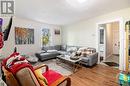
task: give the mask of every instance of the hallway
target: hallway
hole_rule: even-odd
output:
[[[109,57],[104,61],[107,62],[114,62],[118,64],[119,64],[119,56],[117,55],[113,55]]]

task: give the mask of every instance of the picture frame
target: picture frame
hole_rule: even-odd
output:
[[[55,29],[54,33],[56,34],[54,35],[60,35],[60,29]]]
[[[16,27],[15,27],[14,31],[15,29],[15,44],[17,45],[30,44],[34,44],[34,29],[30,28]]]

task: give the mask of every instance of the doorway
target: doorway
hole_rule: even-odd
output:
[[[99,25],[99,48],[100,58],[100,62],[104,64],[109,66],[116,67],[118,68],[119,66],[119,55],[120,47],[120,43],[119,39],[120,41],[119,31],[120,33],[119,28],[119,21],[115,21],[113,22],[106,23],[100,24]]]

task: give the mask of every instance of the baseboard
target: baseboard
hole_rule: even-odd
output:
[[[119,56],[119,54],[112,54],[115,56]]]

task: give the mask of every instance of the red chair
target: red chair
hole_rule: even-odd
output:
[[[20,56],[19,53],[13,53],[11,56],[3,60],[1,65],[3,77],[3,79],[7,84],[9,86],[71,86],[71,81],[69,77],[66,77],[54,71],[49,69],[47,65],[44,64],[40,66],[36,66],[34,67],[27,62],[25,58]],[[44,68],[45,68],[45,72],[41,73],[41,69]]]

